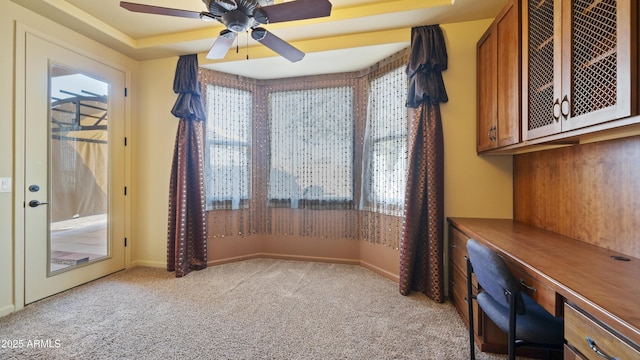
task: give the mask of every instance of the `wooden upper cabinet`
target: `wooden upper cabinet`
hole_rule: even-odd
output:
[[[525,54],[523,58],[523,118],[522,125],[525,140],[577,129],[637,114],[637,19],[638,9],[637,0],[528,0],[523,10],[523,46]]]
[[[477,43],[477,94],[478,98],[477,129],[477,151],[480,152],[520,142],[521,104],[521,35],[520,0],[511,0],[506,5],[487,31]]]
[[[478,42],[477,51],[477,129],[477,151],[480,152],[494,148],[498,145],[494,140],[494,130],[497,126],[497,113],[496,104],[497,78],[496,74],[497,70],[496,53],[496,38],[492,26]]]

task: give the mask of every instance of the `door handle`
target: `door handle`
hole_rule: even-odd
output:
[[[27,204],[31,207],[37,207],[41,205],[45,205],[50,203],[47,202],[41,202],[37,200],[32,200]]]

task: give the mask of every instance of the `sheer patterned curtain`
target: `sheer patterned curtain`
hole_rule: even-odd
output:
[[[366,124],[364,132],[363,145],[360,205],[359,218],[359,238],[366,241],[398,249],[402,231],[404,199],[407,167],[407,146],[408,112],[406,106],[407,76],[404,70],[409,57],[408,48],[378,64],[368,77]]]
[[[261,233],[265,230],[266,217],[263,212],[266,207],[266,195],[262,189],[263,169],[261,157],[264,149],[264,140],[260,135],[266,133],[257,119],[261,116],[263,106],[257,102],[257,88],[255,80],[205,69],[200,69],[199,76],[206,101],[207,118],[205,144],[206,153],[205,166],[207,193],[207,215],[209,234],[211,238],[240,237]]]
[[[205,112],[201,97],[201,89],[198,80],[198,67],[197,54],[180,56],[177,64],[173,88],[178,97],[171,113],[179,119],[170,180],[169,203],[167,267],[167,271],[175,271],[176,277],[183,277],[193,270],[197,270],[205,268],[207,264],[207,227],[205,207],[204,162],[204,145],[203,147]]]
[[[270,157],[269,200],[272,205],[296,208],[336,209],[353,208],[353,133],[354,129],[353,110],[353,91],[351,87],[332,88],[276,92],[269,94]]]
[[[249,204],[251,185],[251,133],[253,96],[251,91],[229,87],[210,84],[206,85],[207,115],[205,143],[206,162],[207,210],[222,209],[234,209],[247,208]]]
[[[201,69],[200,76],[207,101],[207,164],[209,168],[208,187],[208,224],[211,237],[248,236],[252,234],[322,238],[358,239],[399,249],[402,229],[408,117],[405,105],[407,77],[403,70],[409,58],[408,48],[360,72],[324,75],[290,79],[257,80]],[[222,159],[217,158],[221,151],[229,155]]]
[[[407,77],[403,66],[370,81],[367,117],[367,124],[365,133],[361,208],[368,211],[372,211],[395,216],[402,216],[406,181],[407,161],[407,135],[408,119],[406,105]]]
[[[269,131],[269,162],[268,201],[271,208],[271,233],[287,235],[294,233],[301,236],[342,237],[351,225],[347,224],[344,216],[331,220],[331,215],[321,210],[343,210],[354,209],[353,155],[354,151],[354,101],[353,88],[349,86],[270,92],[268,117]],[[300,211],[278,210],[276,208],[301,209]]]
[[[442,127],[439,103],[448,101],[441,72],[447,68],[447,56],[443,32],[438,25],[412,28],[411,55],[407,70],[409,79],[407,107],[416,108],[411,128],[411,139],[409,151],[409,167],[405,197],[404,222],[401,246],[400,281],[400,292],[405,296],[412,290],[420,291],[437,302],[444,301],[443,239],[444,235],[444,151]]]

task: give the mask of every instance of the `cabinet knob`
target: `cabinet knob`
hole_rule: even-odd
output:
[[[553,116],[556,121],[559,121],[561,114],[561,109],[560,100],[556,98],[555,102],[554,100],[553,111]]]
[[[569,101],[567,96],[566,94],[563,98],[561,106],[562,115],[565,119],[566,120],[568,118],[569,114]]]
[[[497,128],[494,124],[489,130],[487,134],[488,136],[489,141],[496,141],[496,139],[497,139],[495,134],[497,129]]]

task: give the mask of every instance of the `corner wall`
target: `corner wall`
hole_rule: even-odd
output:
[[[132,152],[131,166],[132,170],[132,190],[130,194],[132,201],[132,244],[135,257],[133,264],[156,267],[166,267],[169,180],[178,121],[170,112],[177,97],[173,90],[173,80],[178,57],[140,62],[140,79],[141,89],[138,97],[140,116],[132,122],[132,133],[130,144]]]
[[[513,157],[508,155],[496,156],[478,156],[476,150],[476,44],[479,38],[491,24],[492,19],[485,20],[442,25],[447,42],[447,48],[449,59],[448,69],[443,74],[445,84],[450,101],[441,105],[445,143],[445,217],[513,218]]]
[[[443,73],[445,85],[448,93],[449,101],[441,105],[441,109],[444,132],[445,162],[445,222],[448,217],[513,218],[513,156],[478,156],[476,150],[476,44],[479,38],[491,24],[492,19],[471,22],[442,25],[447,42],[447,50],[449,58],[448,70]],[[448,227],[445,223],[444,257],[445,293],[448,294]]]

